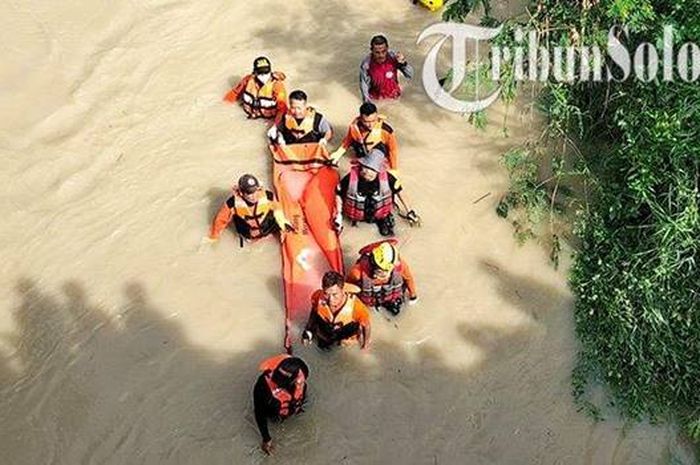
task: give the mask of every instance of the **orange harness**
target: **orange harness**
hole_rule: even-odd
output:
[[[273,209],[273,203],[268,199],[264,190],[259,190],[256,194],[256,201],[252,206],[247,203],[238,191],[234,191],[234,214],[242,219],[249,225],[252,239],[259,238],[262,234],[262,225],[264,221]]]
[[[280,88],[285,75],[275,72],[270,79],[266,83],[261,85],[253,75],[249,76],[242,94],[241,99],[243,108],[247,115],[252,118],[262,117],[265,118],[274,118],[277,113],[277,94],[284,94],[284,90]]]
[[[266,383],[272,395],[280,404],[278,416],[283,419],[300,412],[302,410],[305,394],[306,377],[301,369],[294,382],[294,389],[292,393],[283,388],[279,387],[272,379],[272,374],[284,359],[291,358],[291,355],[283,354],[268,359],[262,362],[259,368],[263,372]]]

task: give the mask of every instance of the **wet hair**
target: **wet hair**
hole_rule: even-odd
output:
[[[273,380],[278,386],[287,388],[292,386],[303,366],[303,362],[298,357],[292,357],[283,360],[274,371],[272,375]],[[291,374],[287,376],[281,373],[280,369]]]
[[[361,116],[368,116],[377,113],[377,108],[375,104],[370,102],[364,102],[360,107],[359,111]]]
[[[370,42],[370,47],[381,45],[387,45],[388,47],[388,42],[387,38],[383,35],[377,35],[373,36]]]
[[[322,282],[322,289],[327,289],[335,285],[337,285],[342,288],[345,282],[343,275],[337,272],[333,271],[328,271],[323,275]]]
[[[304,91],[300,90],[295,90],[289,94],[289,100],[307,101],[308,98],[306,93]]]
[[[279,365],[278,368],[282,368],[285,371],[291,373],[294,378],[302,368],[303,364],[302,360],[297,357],[285,358]]]

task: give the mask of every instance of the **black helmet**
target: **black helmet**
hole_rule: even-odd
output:
[[[257,178],[250,174],[245,174],[239,178],[238,182],[238,186],[239,190],[243,193],[250,194],[258,190],[260,187],[259,180],[258,182]]]
[[[270,60],[266,57],[262,56],[255,59],[253,65],[253,70],[254,74],[265,74],[271,72],[271,65]]]

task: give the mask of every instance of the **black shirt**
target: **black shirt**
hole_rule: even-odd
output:
[[[278,415],[280,404],[278,400],[274,398],[265,380],[264,374],[261,374],[258,378],[253,391],[255,419],[264,442],[271,440],[268,427],[268,417],[276,418]],[[309,372],[308,366],[301,360],[302,365],[301,369],[307,379]]]

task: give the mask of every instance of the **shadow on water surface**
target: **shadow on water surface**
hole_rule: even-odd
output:
[[[257,449],[259,440],[252,416],[251,391],[259,360],[278,352],[282,346],[258,341],[240,351],[223,354],[190,343],[178,320],[152,302],[145,288],[136,282],[125,285],[119,310],[108,312],[77,282],[66,282],[59,296],[44,290],[30,279],[23,279],[16,285],[15,334],[3,337],[4,346],[11,349],[0,357],[0,438],[5,462],[17,465],[45,463],[68,464],[192,464],[259,463],[266,460]],[[584,455],[586,423],[568,406],[562,418],[538,411],[542,405],[569,405],[568,389],[555,391],[567,375],[544,366],[514,371],[497,368],[525,352],[522,348],[530,344],[530,328],[480,327],[463,323],[456,327],[464,342],[475,347],[479,362],[460,368],[440,348],[421,341],[376,339],[368,354],[352,349],[323,354],[313,348],[298,347],[296,352],[311,365],[310,404],[305,415],[272,427],[278,450],[273,463],[532,463],[543,460],[558,464],[569,447]],[[534,282],[521,283],[514,275],[495,275],[500,293],[514,284],[526,299],[536,294],[545,304],[551,290]],[[565,428],[575,419],[584,434],[579,443],[558,444],[543,439],[554,430]],[[529,303],[517,301],[517,310],[534,313]],[[383,319],[374,317],[374,325],[387,325]],[[525,395],[529,405],[517,407]],[[557,347],[540,347],[544,353]],[[415,311],[430,311],[420,306]]]

